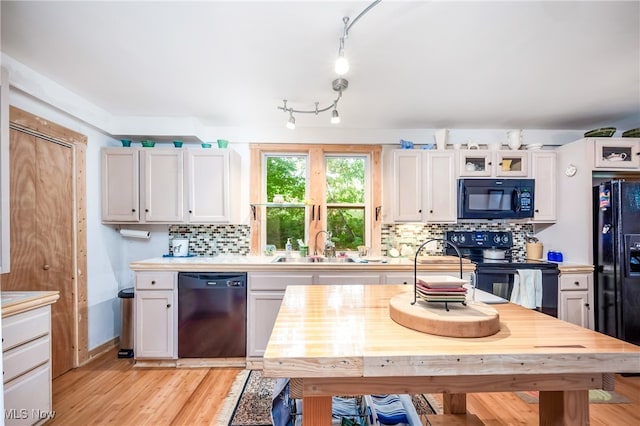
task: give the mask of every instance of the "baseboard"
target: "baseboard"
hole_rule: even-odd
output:
[[[98,357],[118,347],[120,342],[119,337],[120,336],[116,336],[116,337],[104,343],[89,351],[88,355],[88,359],[78,365],[83,366],[89,363]]]

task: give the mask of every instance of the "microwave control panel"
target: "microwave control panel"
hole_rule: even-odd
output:
[[[510,248],[513,244],[512,232],[482,231],[447,231],[445,234],[445,239],[450,242],[461,248],[492,248]]]

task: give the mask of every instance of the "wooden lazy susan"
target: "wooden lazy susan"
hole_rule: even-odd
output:
[[[400,325],[422,332],[435,335],[450,337],[485,337],[495,334],[500,330],[499,315],[495,309],[488,305],[477,302],[473,302],[466,305],[459,303],[448,303],[448,312],[445,308],[445,302],[428,302],[418,299],[414,305],[410,304],[414,299],[413,290],[399,294],[390,299],[389,308],[391,318]]]

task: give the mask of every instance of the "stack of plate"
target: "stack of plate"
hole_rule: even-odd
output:
[[[625,138],[640,138],[640,128],[634,128],[636,129],[631,129],[626,131],[622,133],[622,137]]]
[[[463,286],[467,281],[449,276],[424,276],[416,278],[416,292],[418,297],[428,302],[465,302],[467,289]]]

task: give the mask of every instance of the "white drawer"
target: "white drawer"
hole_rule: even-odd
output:
[[[560,276],[560,291],[575,290],[587,290],[589,286],[589,276],[580,274],[569,274]]]
[[[6,383],[14,378],[31,370],[40,365],[48,362],[50,358],[50,337],[47,335],[14,348],[3,353],[3,381]]]
[[[2,350],[6,351],[16,346],[50,333],[50,306],[49,305],[7,317],[2,320]]]
[[[311,285],[313,282],[313,274],[307,273],[296,273],[286,274],[278,273],[274,274],[262,273],[248,273],[248,286],[251,291],[262,291],[285,290],[288,285]]]
[[[176,287],[177,277],[177,273],[173,272],[159,272],[153,271],[151,272],[140,272],[136,273],[136,289],[141,290],[156,290],[163,289],[172,290]]]
[[[6,426],[13,425],[31,425],[53,415],[51,404],[51,371],[49,365],[46,364],[4,385],[4,402],[5,414],[4,418]]]

